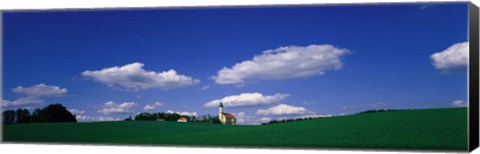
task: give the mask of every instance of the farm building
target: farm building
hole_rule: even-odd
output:
[[[181,117],[176,121],[179,122],[187,122],[188,119],[185,117]]]
[[[224,103],[220,102],[219,109],[219,116],[218,116],[221,123],[225,125],[226,124],[230,124],[234,125],[236,123],[236,119],[235,119],[234,115],[233,115],[229,113],[224,113],[223,110],[223,104]]]

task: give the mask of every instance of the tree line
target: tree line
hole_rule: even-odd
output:
[[[357,114],[365,114],[370,113],[385,112],[400,111],[405,110],[403,109],[370,109],[372,110],[368,110],[356,113]]]
[[[7,110],[3,112],[3,124],[27,123],[31,123],[54,122],[77,122],[75,116],[62,105],[60,104],[51,104],[41,109],[40,108],[36,108],[32,113],[27,109],[23,109],[19,108],[15,110]]]
[[[162,112],[154,113],[142,112],[144,113],[137,114],[134,118],[130,117],[126,118],[125,121],[135,120],[138,121],[155,121],[159,119],[161,119],[165,121],[177,121],[180,117],[184,117],[188,119],[188,121],[193,122],[199,122],[216,123],[220,123],[220,121],[217,116],[206,115],[198,116],[191,116],[181,115],[177,113],[167,112]]]
[[[297,121],[312,119],[325,118],[327,117],[306,117],[304,118],[289,119],[273,120],[272,120],[266,123],[262,123],[261,125],[273,124],[278,123],[292,122]]]
[[[279,123],[291,122],[305,120],[312,119],[325,118],[327,117],[308,117],[304,118],[288,119],[275,120],[272,120],[266,123],[262,123],[262,125],[272,124]],[[402,111],[401,109],[372,109],[370,110],[363,111],[353,114],[356,115],[372,113],[385,112]]]

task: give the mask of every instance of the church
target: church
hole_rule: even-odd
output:
[[[232,114],[228,113],[224,113],[223,110],[223,104],[224,103],[220,102],[219,109],[219,113],[218,117],[220,121],[223,125],[228,124],[234,125],[236,123],[236,119],[235,118]]]

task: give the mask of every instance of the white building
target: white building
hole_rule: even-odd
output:
[[[185,117],[181,117],[176,121],[179,122],[187,122],[188,119]]]
[[[219,114],[218,116],[221,123],[225,125],[226,124],[230,124],[234,125],[236,123],[236,119],[235,119],[234,115],[233,115],[229,113],[224,113],[223,110],[223,103],[221,102],[219,106]]]

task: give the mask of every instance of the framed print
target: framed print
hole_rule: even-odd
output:
[[[478,33],[478,7],[469,2],[421,2],[411,3],[276,5],[205,7],[175,7],[128,9],[11,10],[2,12],[2,143],[28,143],[140,146],[221,147],[318,149],[353,149],[414,150],[468,152],[478,147],[479,90]]]

